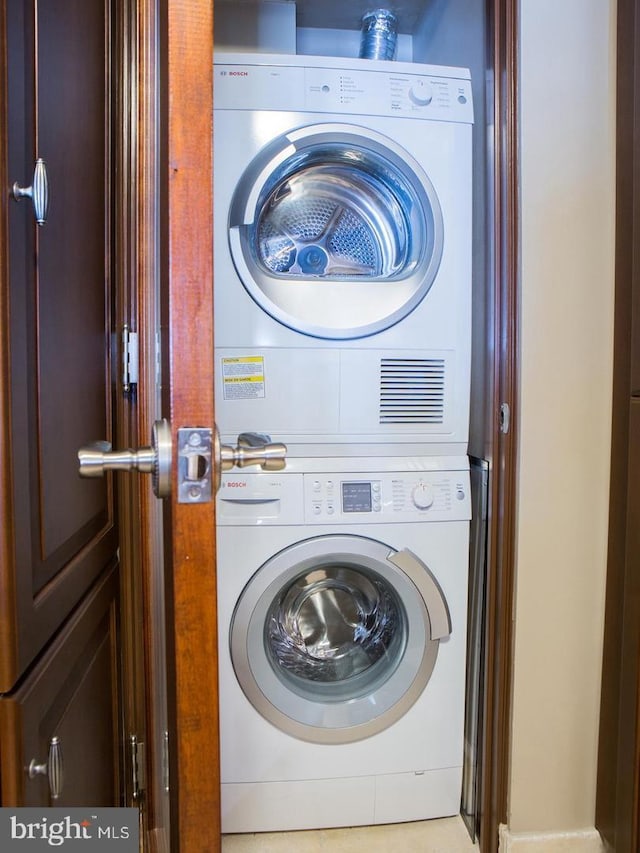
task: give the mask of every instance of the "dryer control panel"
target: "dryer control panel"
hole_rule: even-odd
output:
[[[466,121],[471,122],[473,118],[470,80],[457,79],[453,80],[437,76],[403,72],[392,73],[363,70],[314,69],[305,69],[305,109],[312,111],[361,115],[384,115],[412,118]]]
[[[216,110],[269,110],[370,116],[378,116],[473,123],[473,106],[471,82],[468,70],[400,62],[387,62],[316,57],[222,54],[214,67],[214,104]]]
[[[409,522],[434,522],[468,520],[471,516],[470,484],[468,470],[455,471],[350,473],[341,472],[293,473],[224,473],[218,499],[217,521],[221,525],[318,524],[365,524]]]

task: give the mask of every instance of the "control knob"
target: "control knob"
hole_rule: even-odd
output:
[[[433,488],[427,483],[420,482],[414,487],[411,494],[412,501],[416,508],[420,510],[425,510],[432,506],[434,501]]]
[[[424,79],[418,79],[409,87],[409,98],[416,106],[426,106],[430,104],[433,98],[433,90],[429,82]]]

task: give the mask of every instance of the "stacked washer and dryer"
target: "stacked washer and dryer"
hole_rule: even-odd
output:
[[[221,53],[214,66],[215,383],[217,420],[223,441],[233,442],[239,433],[267,434],[288,447],[286,468],[278,473],[248,469],[224,474],[217,507],[219,602],[222,807],[223,832],[249,832],[396,822],[458,814],[462,781],[470,487],[467,455],[471,335],[471,83],[467,70],[406,63],[306,56]]]

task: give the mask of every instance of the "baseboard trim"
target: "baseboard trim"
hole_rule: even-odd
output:
[[[522,833],[510,831],[508,827],[501,825],[499,832],[500,843],[499,848],[500,853],[604,853],[605,848],[599,833],[595,828],[589,828],[572,831],[534,833],[530,832]]]

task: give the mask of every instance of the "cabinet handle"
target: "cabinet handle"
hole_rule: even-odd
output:
[[[64,781],[64,774],[62,748],[60,740],[56,735],[50,739],[48,758],[47,762],[43,763],[37,763],[36,758],[31,760],[28,771],[30,780],[39,775],[47,776],[48,780],[51,799],[55,800],[59,798],[62,792]]]
[[[30,198],[32,202],[35,218],[38,225],[42,226],[46,223],[49,204],[49,186],[45,162],[42,158],[38,158],[35,165],[32,185],[28,187],[23,187],[19,186],[18,182],[14,182],[12,190],[14,199],[18,201],[24,198]]]

